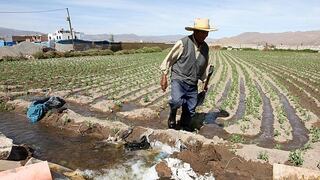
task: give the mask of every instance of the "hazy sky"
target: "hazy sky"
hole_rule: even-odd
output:
[[[320,0],[244,0],[240,1],[232,0],[205,0],[199,1],[183,0],[0,0],[0,12],[9,11],[29,11],[59,9],[68,7],[71,15],[73,26],[76,30],[88,34],[111,33],[115,34],[130,33],[134,33],[138,35],[160,35],[189,34],[184,29],[185,26],[192,26],[194,18],[199,17],[206,17],[210,19],[211,25],[216,27],[220,30],[210,34],[210,37],[215,38],[237,35],[243,32],[274,32],[297,31],[320,30]],[[52,32],[61,27],[68,28],[66,17],[66,11],[61,11],[33,14],[12,14],[0,13],[0,27],[14,28],[24,30],[40,31],[45,33]]]

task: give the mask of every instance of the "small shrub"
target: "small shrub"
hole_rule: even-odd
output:
[[[307,151],[305,150],[311,149],[311,144],[309,140],[301,149],[303,151]]]
[[[118,128],[114,128],[112,129],[113,135],[115,135],[121,130]]]
[[[113,51],[109,49],[107,49],[99,51],[99,55],[112,55],[115,53]]]
[[[84,122],[86,123],[85,124],[89,127],[88,128],[92,129],[94,126],[93,122],[92,122],[88,120]]]
[[[258,157],[257,158],[262,160],[268,162],[268,155],[266,151],[262,151],[264,152],[259,152]]]
[[[275,147],[275,149],[279,149],[279,151],[282,147],[281,144],[276,144]]]
[[[244,138],[240,135],[236,134],[232,134],[230,138],[230,141],[234,143],[243,143],[244,142]]]
[[[274,131],[274,137],[277,137],[281,135],[281,134],[276,128]]]
[[[55,51],[50,51],[45,53],[44,52],[44,56],[47,58],[56,58],[61,57],[61,53],[59,53]]]
[[[244,133],[248,128],[249,130],[249,124],[245,123],[247,124],[241,124],[240,126],[240,130]]]
[[[150,102],[150,100],[148,96],[149,95],[145,95],[143,99],[143,100],[145,103]]]
[[[27,60],[27,58],[21,55],[22,56],[3,56],[2,59],[4,61],[14,61]]]
[[[34,52],[33,57],[36,59],[45,59],[46,57],[44,52],[40,51],[35,53]]]
[[[69,118],[65,116],[63,119],[63,125],[65,125],[69,123],[70,121],[71,123],[71,119],[69,119]]]
[[[75,57],[86,56],[88,55],[88,53],[80,51],[72,51],[71,53],[70,51],[71,57]]]
[[[0,100],[0,112],[4,112],[13,110],[15,108],[12,106],[10,106],[6,104],[6,102]]]
[[[320,128],[312,127],[312,130],[311,128],[310,132],[312,136],[312,140],[311,140],[313,143],[318,142],[320,141]]]
[[[64,52],[64,57],[72,57],[72,52],[68,51],[69,52]]]
[[[296,166],[300,166],[302,165],[304,161],[302,155],[302,151],[300,150],[294,150],[296,151],[291,151],[289,155],[289,161],[295,165]]]
[[[135,50],[135,53],[149,53],[156,52],[160,52],[163,50],[159,47],[145,47]]]
[[[121,107],[122,107],[122,103],[123,104],[120,100],[115,100],[114,102],[116,106]]]

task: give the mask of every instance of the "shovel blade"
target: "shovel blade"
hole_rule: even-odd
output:
[[[205,97],[206,93],[207,92],[203,91],[199,93],[198,92],[197,99],[197,106],[201,106],[203,104]]]

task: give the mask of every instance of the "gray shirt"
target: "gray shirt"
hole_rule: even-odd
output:
[[[193,35],[184,38],[178,41],[173,47],[162,63],[160,68],[163,74],[168,74],[171,69],[171,79],[178,79],[186,81],[190,84],[197,84],[198,79],[204,81],[207,76],[209,67],[208,63],[209,59],[208,54],[208,47],[206,43],[204,43],[199,46],[194,39]]]

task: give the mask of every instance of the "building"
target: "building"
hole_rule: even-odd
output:
[[[48,35],[22,35],[20,36],[12,36],[12,42],[15,42],[17,44],[21,42],[25,42],[23,41],[30,42],[35,42],[39,43],[41,42],[48,41],[47,36]]]
[[[17,43],[12,40],[12,36],[6,36],[4,37],[0,37],[0,47],[7,46],[12,46],[16,44]]]
[[[48,40],[50,41],[54,41],[67,40],[72,39],[72,38],[71,34],[69,30],[64,30],[63,28],[59,30],[57,30],[57,31],[53,33],[49,33],[48,36]],[[73,31],[74,40],[75,39],[81,39],[82,33]]]

